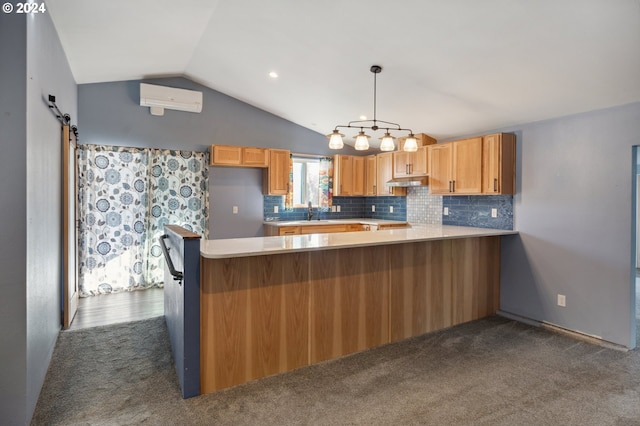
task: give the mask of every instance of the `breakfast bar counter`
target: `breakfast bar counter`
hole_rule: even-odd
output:
[[[516,231],[442,225],[414,225],[407,228],[400,228],[387,230],[299,235],[245,238],[201,241],[201,256],[205,258],[216,259],[313,251],[401,244],[416,242],[477,237],[483,237],[509,235],[517,233]]]
[[[500,238],[516,232],[489,229],[425,225],[402,229],[201,241],[200,249],[200,392],[205,393],[429,332],[494,314],[499,307]]]

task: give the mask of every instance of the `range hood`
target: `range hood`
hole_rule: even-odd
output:
[[[414,177],[412,178],[398,178],[392,179],[386,182],[386,186],[391,187],[407,187],[424,186],[428,186],[428,177]]]

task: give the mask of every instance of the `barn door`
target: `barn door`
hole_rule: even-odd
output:
[[[76,148],[77,144],[75,134],[71,132],[69,125],[63,125],[62,130],[63,156],[63,219],[64,223],[63,236],[63,260],[64,264],[63,295],[64,299],[63,316],[63,327],[68,329],[78,309],[77,254],[77,232],[76,201],[77,195],[76,186]]]

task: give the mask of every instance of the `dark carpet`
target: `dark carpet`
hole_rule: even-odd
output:
[[[622,352],[597,346],[548,331],[495,316],[430,334],[213,393],[186,400],[181,399],[163,318],[61,333],[33,419],[33,425],[347,425],[393,425],[416,424],[441,425],[640,425],[640,354],[636,351]]]

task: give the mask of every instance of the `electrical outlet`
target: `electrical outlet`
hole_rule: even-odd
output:
[[[444,207],[444,212],[442,213],[446,216],[450,215],[449,214],[449,209],[448,207]]]
[[[336,210],[337,212],[341,212],[341,207],[339,204],[337,207],[336,205]]]
[[[491,216],[492,218],[496,218],[498,217],[498,213],[496,208],[492,208],[491,211]]]
[[[557,305],[561,307],[566,307],[566,296],[561,294],[558,294],[557,297]]]
[[[390,213],[393,213],[394,212],[394,208],[395,207],[391,206],[388,208],[390,209]]]
[[[375,205],[372,205],[371,207],[371,211],[374,212],[375,212]]]
[[[274,206],[273,212],[276,213],[280,212],[279,211],[279,207],[278,206]]]
[[[238,212],[238,206],[233,206],[232,210],[233,214],[237,214]]]

